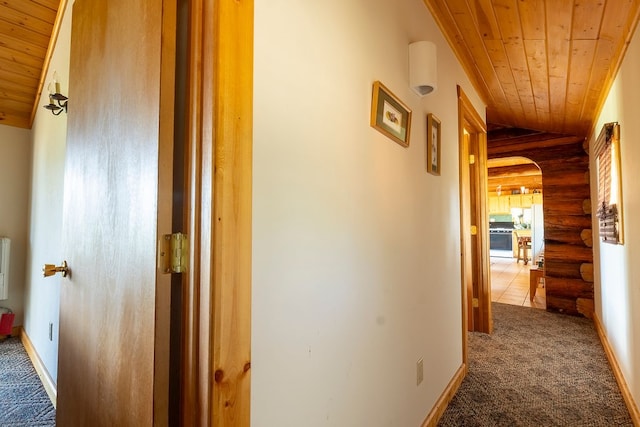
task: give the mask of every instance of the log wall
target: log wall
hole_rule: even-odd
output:
[[[536,162],[542,172],[544,225],[545,237],[545,275],[547,310],[585,316],[591,318],[593,314],[593,268],[592,229],[589,178],[589,158],[584,146],[585,138],[550,134],[520,135],[510,138],[503,135],[498,138],[492,138],[489,132],[488,139],[488,158],[520,156],[528,158]]]

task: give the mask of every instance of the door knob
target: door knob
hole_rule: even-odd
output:
[[[45,264],[42,270],[43,271],[43,275],[44,277],[48,277],[54,275],[59,272],[61,272],[63,277],[67,276],[69,272],[69,269],[66,260],[64,260],[61,266],[56,266],[52,264]]]

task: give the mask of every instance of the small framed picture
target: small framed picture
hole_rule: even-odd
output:
[[[373,85],[372,103],[371,110],[371,126],[401,145],[406,147],[409,146],[411,119],[411,110],[403,103],[388,89],[380,82],[376,81]]]
[[[434,175],[441,175],[441,122],[436,116],[430,113],[427,116],[427,171]]]

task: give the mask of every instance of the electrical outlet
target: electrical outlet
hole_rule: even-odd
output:
[[[419,385],[423,382],[424,376],[423,358],[420,358],[417,362],[416,367],[417,381],[417,385]]]
[[[49,340],[52,341],[53,341],[53,323],[50,322],[49,325]]]

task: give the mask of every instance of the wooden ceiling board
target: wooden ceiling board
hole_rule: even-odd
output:
[[[52,51],[52,36],[58,20],[58,9],[61,0],[1,0],[0,5],[0,95],[0,123],[19,127],[30,128],[37,108],[36,102],[39,96],[50,55]]]
[[[570,59],[571,69],[568,80],[567,98],[566,105],[566,115],[571,118],[578,126],[582,125],[583,111],[592,111],[592,109],[584,104],[589,88],[588,84],[590,80],[592,67],[594,61],[597,42],[596,40],[573,40],[572,42]]]
[[[0,70],[2,70],[19,75],[21,75],[37,79],[39,79],[41,69],[27,65],[20,64],[5,58],[0,57]]]
[[[42,64],[41,60],[37,57],[26,53],[14,50],[10,48],[4,47],[2,42],[0,40],[0,58],[10,61],[19,65],[27,66],[36,69],[41,68]]]
[[[600,27],[605,5],[605,0],[575,0],[574,5],[574,10],[572,24],[572,40],[597,40],[599,37]]]
[[[31,2],[50,9],[57,12],[60,2],[60,0],[30,0]],[[16,0],[10,0],[12,1],[16,1]],[[17,1],[21,1],[22,0],[18,0]]]
[[[515,114],[524,116],[524,112],[509,61],[503,43],[498,40],[485,40],[489,56],[493,64],[504,94],[509,109],[513,110]]]
[[[520,99],[520,108],[513,110],[514,124],[518,125],[524,122],[525,117],[536,117],[537,114],[531,81],[531,77],[528,68],[527,57],[523,40],[523,31],[518,6],[517,0],[497,0],[493,2],[494,6],[494,13],[500,26],[500,42],[504,45],[508,63],[511,70],[512,78],[516,88],[518,98]]]
[[[0,90],[0,97],[11,100],[21,102],[29,105],[32,101],[32,95],[29,93],[22,92],[19,90],[14,90],[10,91],[4,90]]]
[[[42,47],[46,50],[50,38],[24,27],[19,22],[10,22],[5,20],[0,17],[0,35],[10,37],[18,41],[29,45]]]
[[[527,128],[548,132],[587,136],[594,126],[595,117],[603,104],[637,24],[640,12],[640,0],[424,0],[479,95],[487,105],[487,121],[495,125]],[[0,5],[0,74],[0,92],[13,102],[24,102],[24,95],[31,93],[33,106],[31,116],[25,119],[15,116],[15,105],[7,106],[0,98],[0,122],[29,128],[37,107],[35,101],[42,86],[52,46],[52,38],[62,16],[57,13],[61,0],[1,0]],[[34,90],[33,78],[40,79]]]
[[[545,0],[521,0],[518,4],[519,15],[521,18],[523,39],[527,40],[546,40]]]
[[[10,112],[13,114],[21,114],[30,113],[31,107],[31,103],[26,103],[15,101],[10,99],[6,99],[4,103],[6,111]]]
[[[604,39],[600,39],[597,43],[592,69],[591,78],[588,85],[590,89],[586,95],[585,106],[596,106],[599,100],[600,92],[596,88],[604,86],[608,80],[612,77],[610,74],[611,66],[610,59],[616,55],[615,49],[616,47],[614,43],[609,40]],[[583,110],[581,117],[585,120],[589,118],[592,112]]]
[[[15,87],[16,88],[26,88],[30,92],[37,87],[38,83],[38,79],[26,75],[5,70],[0,67],[0,79],[7,88]]]
[[[630,29],[629,27],[630,23],[627,17],[630,16],[634,16],[637,12],[639,6],[638,3],[633,0],[616,0],[616,7],[610,7],[605,9],[603,16],[600,32],[600,39],[604,39],[613,42],[615,42],[629,33]]]
[[[545,40],[525,40],[525,49],[529,70],[535,105],[539,120],[544,120],[539,116],[543,115],[547,121],[550,109],[549,92],[548,65],[547,60],[546,45]]]
[[[496,102],[500,102],[504,97],[495,73],[495,70],[491,61],[486,53],[486,49],[481,33],[477,25],[477,16],[473,15],[466,0],[450,2],[450,9],[458,26],[462,28],[467,28],[464,34],[463,42],[468,50],[472,52],[477,51],[484,51],[485,54],[475,58],[475,65],[481,71],[481,75],[489,77],[483,79],[488,88],[489,95],[493,97]]]
[[[564,109],[566,102],[570,49],[571,23],[566,21],[566,17],[571,15],[573,7],[573,0],[559,0],[553,3],[553,7],[548,7],[545,14],[547,25],[547,56],[549,79],[550,129],[563,129],[565,124],[564,115]]]
[[[455,55],[465,71],[465,72],[482,99],[487,100],[492,99],[493,96],[489,92],[482,76],[477,72],[472,54],[466,47],[462,34],[458,28],[452,16],[445,0],[430,0],[426,3],[430,10],[434,19],[442,31],[444,36],[453,50]]]
[[[27,17],[35,18],[45,22],[54,22],[57,13],[57,9],[52,9],[32,1],[27,0],[17,1],[5,1],[7,0],[1,2],[3,6],[14,10],[21,13]]]
[[[7,49],[21,53],[24,55],[32,56],[39,62],[40,58],[46,54],[46,47],[44,47],[26,42],[17,38],[2,33],[0,28],[0,49]]]
[[[487,105],[487,122],[502,127],[516,127],[583,137],[589,136],[637,24],[640,12],[640,0],[424,0],[476,89]]]
[[[470,0],[468,6],[473,13],[477,21],[478,28],[480,33],[484,39],[493,40],[500,39],[500,28],[493,10],[492,0]]]
[[[500,27],[501,40],[508,42],[519,42],[523,39],[522,32],[522,27],[517,5],[517,0],[496,0],[493,2],[495,15]]]
[[[536,116],[536,111],[535,104],[526,54],[523,43],[520,41],[505,42],[505,48],[517,90],[523,110],[525,116],[514,116],[515,126],[522,127],[523,121],[528,117],[533,120]]]
[[[4,3],[0,2],[0,19],[6,22],[15,23],[28,30],[44,36],[48,40],[50,36],[52,28],[51,24],[38,18],[27,15],[23,12],[9,7]]]

